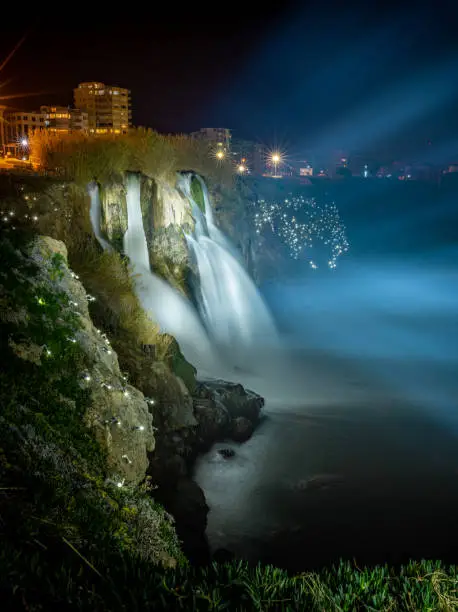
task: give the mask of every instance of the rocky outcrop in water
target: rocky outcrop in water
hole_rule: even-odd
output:
[[[173,423],[169,418],[167,405],[154,406],[155,421],[158,425],[155,451],[151,456],[149,472],[156,483],[169,486],[187,473],[198,453],[207,451],[215,442],[230,438],[242,442],[250,437],[259,418],[264,399],[252,391],[245,390],[242,385],[224,381],[223,380],[199,382],[193,394],[192,402],[182,406],[180,420]]]
[[[185,405],[189,412],[185,415],[184,405],[181,412],[181,420],[172,427],[164,406],[155,407],[155,422],[169,422],[167,427],[159,427],[156,437],[156,447],[150,458],[149,472],[154,482],[158,484],[157,498],[175,518],[177,533],[182,540],[185,554],[196,563],[207,563],[210,558],[205,532],[207,523],[208,507],[203,493],[191,477],[193,464],[198,454],[207,451],[217,441],[232,437],[236,441],[242,442],[250,437],[259,418],[264,399],[255,393],[244,389],[242,385],[219,380],[200,382],[193,393],[192,405]]]

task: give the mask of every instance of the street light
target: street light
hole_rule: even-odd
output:
[[[273,153],[271,158],[274,165],[274,176],[277,176],[277,167],[281,160],[281,157],[279,153]]]
[[[238,171],[241,175],[242,174],[246,171],[247,167],[242,164],[241,163],[238,167]]]
[[[216,155],[217,159],[222,160],[224,157],[224,151],[220,150],[219,149],[216,153]]]
[[[26,147],[28,146],[28,140],[25,136],[24,138],[22,138],[20,142],[21,146],[25,148]]]

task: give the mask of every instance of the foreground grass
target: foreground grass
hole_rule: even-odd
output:
[[[91,564],[73,550],[63,544],[59,550],[19,550],[6,546],[0,552],[0,590],[7,609],[30,610],[66,609],[108,611],[187,610],[277,610],[356,611],[360,610],[409,611],[457,610],[457,567],[445,567],[438,563],[413,563],[396,571],[385,566],[360,570],[348,562],[320,573],[309,573],[293,576],[280,569],[260,565],[252,567],[243,562],[220,565],[214,564],[205,568],[182,568],[171,570],[161,570],[128,554],[116,555],[97,564]]]

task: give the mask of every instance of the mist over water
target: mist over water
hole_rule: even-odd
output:
[[[389,197],[384,205],[380,200],[386,188],[374,182],[369,188],[376,193],[370,197],[355,190],[346,194],[347,208],[338,207],[348,229],[350,249],[334,269],[311,270],[307,263],[292,262],[261,288],[289,356],[281,377],[276,376],[271,363],[269,376],[252,382],[254,389],[266,394],[265,418],[249,441],[241,445],[225,441],[198,460],[194,476],[205,491],[210,510],[207,532],[212,549],[224,548],[254,562],[261,561],[301,571],[347,558],[363,563],[400,563],[419,557],[456,561],[458,534],[455,517],[458,510],[458,255],[456,198],[434,192],[429,202],[422,194],[423,187],[384,194]],[[222,445],[234,448],[235,458],[226,462],[216,452]]]
[[[455,374],[458,367],[458,253],[453,244],[430,247],[426,258],[395,252],[400,241],[391,240],[377,253],[359,248],[365,234],[378,233],[373,243],[383,244],[383,228],[376,217],[372,228],[367,219],[367,211],[361,216],[366,230],[355,224],[356,256],[349,250],[335,270],[312,270],[305,264],[295,263],[294,274],[285,273],[264,285],[261,290],[269,308],[245,270],[235,248],[215,224],[205,182],[192,172],[179,175],[175,197],[187,198],[196,224],[194,232],[186,237],[197,274],[195,289],[197,308],[185,297],[151,271],[140,205],[140,186],[138,176],[131,174],[127,180],[128,229],[124,237],[124,250],[133,265],[136,290],[143,305],[162,330],[176,337],[186,358],[197,367],[200,377],[218,377],[239,382],[266,396],[268,410],[359,405],[372,405],[396,400],[417,405],[452,424],[456,422],[458,390]],[[398,233],[409,235],[405,224],[413,223],[420,243],[425,240],[425,228],[419,228],[418,219],[431,227],[431,218],[423,204],[416,211],[411,207],[395,216]],[[99,242],[107,248],[99,226],[100,204],[97,186],[91,186],[91,222]],[[198,181],[203,194],[205,214],[194,200],[191,187],[192,180]]]
[[[123,245],[134,269],[136,290],[143,305],[162,329],[176,336],[187,359],[197,367],[200,376],[219,377],[242,383],[266,397],[265,416],[252,438],[244,444],[224,442],[235,450],[235,458],[225,462],[217,452],[223,442],[196,461],[195,478],[203,489],[210,508],[207,532],[212,550],[224,547],[243,557],[301,570],[347,557],[366,563],[403,562],[412,557],[454,559],[458,538],[454,517],[458,511],[458,376],[458,241],[444,240],[427,207],[410,205],[399,211],[391,201],[391,222],[382,205],[371,210],[340,212],[349,226],[350,250],[335,269],[315,270],[297,261],[261,288],[262,298],[243,268],[233,247],[214,223],[204,182],[202,184],[207,213],[203,214],[191,195],[191,173],[180,178],[179,191],[191,205],[197,227],[187,239],[198,273],[195,285],[197,307],[150,270],[141,213],[138,177],[128,177],[129,226]],[[321,479],[331,485],[312,490],[308,482]],[[439,202],[440,218],[447,218],[447,203]],[[97,199],[90,197],[96,211]]]

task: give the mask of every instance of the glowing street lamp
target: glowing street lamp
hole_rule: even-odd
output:
[[[21,139],[20,143],[22,147],[26,148],[28,145],[28,139],[25,137]]]
[[[271,159],[274,165],[274,176],[277,176],[277,171],[278,165],[281,161],[281,157],[279,153],[273,153],[271,157]]]
[[[245,166],[242,164],[241,163],[238,167],[238,171],[241,175],[242,174],[247,170],[246,166]]]
[[[216,152],[216,156],[218,160],[222,160],[224,157],[224,152],[223,150],[219,150]]]

